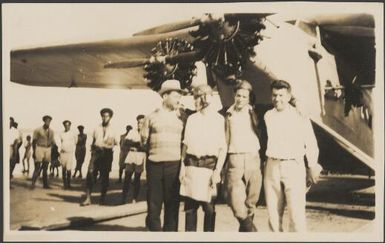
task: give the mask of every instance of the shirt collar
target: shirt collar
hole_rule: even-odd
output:
[[[247,110],[252,110],[252,106],[249,104],[248,104],[241,109],[240,111],[236,111],[235,108],[235,104],[234,104],[230,106],[226,113],[229,114],[233,114],[235,112],[243,112]]]

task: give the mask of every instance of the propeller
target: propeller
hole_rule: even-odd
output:
[[[112,63],[108,63],[104,65],[104,68],[130,68],[142,66],[146,65],[146,64],[150,63],[149,58],[135,58],[137,59],[132,59],[127,61],[117,62]]]
[[[196,26],[201,24],[205,24],[226,19],[247,19],[251,17],[258,18],[263,18],[267,16],[272,15],[272,13],[231,13],[233,14],[216,15],[210,14],[206,14],[200,18],[195,17],[189,20],[180,21],[162,25],[155,27],[133,34],[133,36],[146,35],[159,34],[171,32],[179,30]]]
[[[181,53],[173,55],[156,56],[152,56],[149,58],[138,58],[120,62],[108,63],[104,65],[104,68],[130,68],[142,66],[153,63],[167,63],[174,64],[182,62],[194,62],[199,59],[196,51],[190,51],[192,52]]]
[[[156,34],[165,33],[171,32],[187,28],[199,25],[199,24],[203,22],[201,21],[203,20],[194,18],[190,20],[189,20],[171,23],[162,25],[155,27],[133,34],[133,36],[148,35]]]

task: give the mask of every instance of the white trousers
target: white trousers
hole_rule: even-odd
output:
[[[291,160],[277,160],[269,158],[265,167],[264,186],[266,202],[268,212],[270,229],[274,232],[283,231],[282,220],[284,212],[285,202],[286,201],[289,219],[289,232],[302,232],[306,231],[306,218],[305,214],[306,200],[306,174],[305,165],[303,159]]]

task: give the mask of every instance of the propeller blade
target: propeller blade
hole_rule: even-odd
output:
[[[192,51],[192,52],[181,53],[176,55],[170,56],[166,56],[166,62],[172,63],[172,64],[176,63],[185,62],[194,62],[198,60],[199,58],[196,51]]]
[[[148,58],[136,58],[138,59],[133,59],[126,61],[110,63],[104,65],[104,68],[131,68],[136,67],[143,66],[151,62],[149,60]]]
[[[153,28],[147,29],[143,31],[133,34],[133,36],[146,35],[158,34],[176,31],[179,30],[192,27],[198,25],[202,22],[201,19],[196,18],[192,18],[194,19],[189,20],[171,23],[158,26]]]
[[[120,62],[108,63],[104,65],[104,68],[132,68],[137,67],[156,62],[162,62],[174,64],[182,62],[194,62],[198,60],[199,58],[197,54],[197,52],[193,51],[191,52],[182,53],[170,56],[164,56],[148,58],[142,58],[132,59],[125,61]]]
[[[195,17],[190,20],[188,20],[177,22],[162,25],[155,27],[133,34],[133,36],[158,34],[170,32],[179,30],[196,26],[203,23],[208,23],[213,21],[217,21],[222,17],[226,18],[230,18],[245,19],[257,17],[258,18],[263,18],[267,16],[272,15],[272,13],[233,13],[229,14],[225,14],[221,16],[214,16],[210,14],[205,15],[201,18],[195,18]]]

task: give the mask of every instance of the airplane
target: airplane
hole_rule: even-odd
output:
[[[375,169],[373,128],[372,124],[373,110],[372,92],[375,87],[375,54],[374,16],[366,13],[344,14],[329,14],[292,16],[275,13],[226,13],[222,15],[207,14],[178,22],[169,23],[141,31],[126,39],[111,40],[14,50],[11,51],[11,82],[33,86],[150,89],[157,91],[164,80],[172,78],[180,80],[182,88],[191,91],[199,64],[203,63],[206,70],[207,83],[217,90],[224,110],[233,103],[233,88],[237,79],[244,79],[253,83],[254,103],[263,110],[271,108],[271,99],[270,82],[275,79],[284,79],[292,84],[296,107],[311,117],[320,146],[320,162],[326,171],[337,170],[352,173],[374,175]]]

